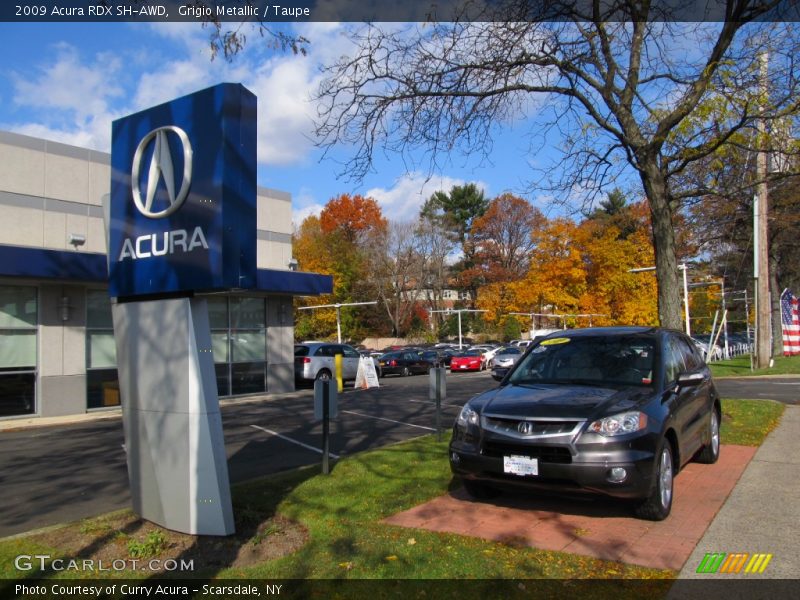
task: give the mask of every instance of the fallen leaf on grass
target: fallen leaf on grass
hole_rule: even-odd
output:
[[[414,545],[416,544],[416,540],[413,538],[409,538],[407,542],[407,545]]]
[[[390,561],[394,561],[398,560],[398,557],[395,555],[392,555],[385,557],[385,560]]]

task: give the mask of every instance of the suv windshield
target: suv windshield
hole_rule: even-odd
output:
[[[644,386],[653,384],[654,340],[650,336],[600,336],[562,337],[544,339],[525,357],[509,378],[508,383],[516,385],[547,383],[581,383],[605,385]]]

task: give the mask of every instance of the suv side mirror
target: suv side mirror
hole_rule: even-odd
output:
[[[704,380],[704,376],[702,373],[692,372],[683,373],[678,376],[677,381],[678,385],[682,387],[686,387],[698,385]]]

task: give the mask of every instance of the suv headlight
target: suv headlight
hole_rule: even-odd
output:
[[[590,424],[586,431],[600,434],[606,436],[615,436],[629,434],[646,428],[647,424],[647,414],[638,411],[623,413],[598,420]]]
[[[465,429],[470,425],[475,425],[476,427],[479,423],[479,414],[471,408],[469,404],[465,404],[461,410],[457,419],[457,425]]]

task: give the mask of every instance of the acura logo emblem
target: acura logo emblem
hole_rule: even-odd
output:
[[[149,218],[160,218],[168,216],[178,210],[188,195],[192,173],[192,149],[188,136],[184,130],[176,126],[162,126],[148,133],[140,142],[134,155],[132,169],[132,191],[134,203],[141,214]],[[170,133],[178,137],[182,148],[183,174],[177,194],[172,154],[169,141]],[[163,177],[170,205],[162,211],[154,212],[152,206],[159,183]],[[143,199],[140,184],[143,154],[151,143],[155,145],[149,165],[146,181],[146,188]]]
[[[534,427],[534,423],[527,421],[520,421],[517,427],[519,433],[525,435],[529,435],[533,433]]]

